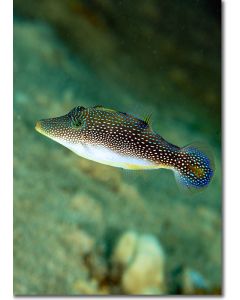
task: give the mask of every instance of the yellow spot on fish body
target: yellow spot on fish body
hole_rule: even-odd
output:
[[[199,166],[193,165],[195,166],[189,166],[189,168],[194,174],[196,176],[199,178],[203,177],[204,175],[204,171],[203,169],[198,167]]]

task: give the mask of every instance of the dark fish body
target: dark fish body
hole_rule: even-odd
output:
[[[122,168],[139,170],[165,168],[172,169],[174,172],[178,181],[184,186],[190,189],[193,188],[199,189],[208,185],[213,175],[213,164],[206,154],[202,151],[193,146],[189,146],[181,148],[170,143],[163,139],[158,133],[154,132],[148,122],[137,118],[129,114],[116,111],[99,106],[90,108],[85,108],[77,106],[66,115],[60,117],[42,120],[37,122],[36,129],[43,134],[62,144],[76,153],[81,156],[104,164]]]

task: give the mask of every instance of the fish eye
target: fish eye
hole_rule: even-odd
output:
[[[73,109],[73,111],[74,109],[76,113],[80,113],[84,110],[86,109],[82,106],[78,106]]]
[[[81,115],[81,114],[85,109],[85,108],[81,106],[76,106],[78,107],[75,107],[67,114],[71,117],[76,117]]]
[[[85,108],[81,106],[78,106],[74,108],[68,113],[68,115],[71,121],[71,126],[74,128],[79,128],[82,124],[81,118],[82,114],[82,113]]]
[[[73,117],[71,119],[71,124],[73,128],[79,128],[82,124],[81,120],[79,118]]]

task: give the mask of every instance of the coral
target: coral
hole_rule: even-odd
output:
[[[139,236],[138,235],[137,233],[133,231],[129,231],[122,235],[117,244],[114,251],[113,256],[113,261],[118,264],[125,267],[129,264],[133,257],[135,253]]]
[[[124,267],[121,280],[122,287],[125,293],[130,294],[141,294],[148,295],[153,294],[157,295],[165,293],[165,276],[164,272],[165,256],[161,245],[154,235],[146,234],[140,235],[135,232],[126,232],[121,237],[116,246],[113,256],[113,261],[118,264],[122,265]]]

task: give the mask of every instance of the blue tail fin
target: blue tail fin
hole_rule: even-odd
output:
[[[179,161],[177,163],[177,167],[174,171],[176,179],[180,186],[187,190],[194,191],[200,191],[208,186],[213,176],[214,172],[214,164],[212,155],[208,149],[204,146],[200,144],[192,144],[187,146],[180,149],[178,157],[179,157]]]

